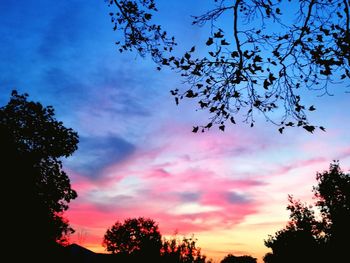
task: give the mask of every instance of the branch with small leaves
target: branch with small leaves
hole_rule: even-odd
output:
[[[194,46],[182,56],[176,57],[162,51],[171,51],[175,45],[174,38],[168,39],[166,34],[159,38],[152,38],[150,32],[154,34],[161,27],[150,24],[151,16],[144,9],[156,11],[154,0],[122,1],[115,0],[110,2],[121,10],[117,14],[116,29],[123,29],[125,42],[121,47],[122,51],[135,49],[143,56],[150,53],[158,68],[167,67],[179,73],[187,86],[185,90],[177,88],[171,91],[177,105],[183,99],[192,99],[198,103],[199,109],[208,111],[209,123],[193,127],[193,132],[204,131],[216,126],[224,132],[227,122],[235,124],[238,115],[243,117],[243,121],[253,127],[257,113],[263,115],[267,121],[276,125],[281,134],[287,127],[301,127],[311,134],[317,128],[325,131],[324,127],[311,124],[308,118],[309,113],[317,109],[312,105],[304,105],[302,97],[305,90],[315,91],[322,95],[330,94],[329,87],[331,82],[350,80],[350,62],[349,3],[345,0],[299,0],[295,20],[285,19],[283,14],[297,4],[279,0],[270,0],[230,1],[226,0],[214,1],[214,7],[202,15],[193,17],[193,25],[202,26],[210,25],[210,35],[203,44],[207,50],[207,56],[199,56]],[[233,17],[231,30],[227,35],[220,19],[228,11]]]
[[[151,23],[153,13],[158,11],[155,4],[154,0],[140,0],[136,1],[122,0],[109,0],[109,7],[116,7],[115,11],[109,13],[111,17],[111,21],[114,25],[113,30],[122,32],[121,40],[120,40],[115,43],[119,48],[119,52],[130,51],[135,51],[142,57],[149,54],[155,63],[160,63],[167,52],[171,52],[176,44],[174,37],[169,37],[166,31],[162,30],[162,26]]]

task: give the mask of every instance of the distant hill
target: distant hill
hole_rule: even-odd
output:
[[[80,263],[92,263],[97,262],[97,260],[98,254],[88,249],[77,244],[74,243],[65,247],[66,249],[68,258],[73,262]]]
[[[139,255],[133,255],[133,256],[126,254],[114,254],[96,253],[84,247],[77,244],[72,244],[65,247],[65,252],[64,254],[65,258],[62,262],[77,263],[132,263],[149,262],[143,257]],[[159,262],[160,258],[152,260],[152,263]]]

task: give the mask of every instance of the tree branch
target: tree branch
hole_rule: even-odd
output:
[[[303,27],[301,28],[301,32],[299,38],[295,41],[294,41],[292,46],[288,52],[280,61],[281,65],[285,59],[291,54],[296,46],[301,42],[302,38],[304,35],[305,34],[308,23],[311,16],[312,9],[314,4],[315,4],[315,0],[311,0],[308,8],[308,12],[306,17],[305,20]]]
[[[349,5],[348,0],[343,0],[345,7],[344,12],[345,10],[346,18],[346,29],[348,35],[350,32],[350,20],[349,9]]]
[[[240,59],[239,64],[239,69],[241,70],[243,67],[243,53],[241,49],[241,46],[240,41],[238,35],[238,8],[241,1],[242,0],[238,0],[235,2],[234,9],[234,36],[236,43],[237,50],[239,54]]]

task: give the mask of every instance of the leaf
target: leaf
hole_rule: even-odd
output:
[[[217,31],[219,32],[214,33],[214,38],[221,38],[225,36],[220,32],[222,31]]]
[[[280,55],[280,53],[276,50],[275,50],[272,52],[275,57],[279,57]]]
[[[208,107],[208,104],[204,102],[202,100],[198,102],[201,108]]]
[[[195,46],[193,46],[189,52],[194,52],[195,50]]]
[[[246,50],[243,52],[243,56],[248,59],[249,59],[256,53],[252,51],[250,55],[248,50]]]
[[[282,134],[285,127],[282,127],[277,130]]]
[[[272,82],[278,78],[274,77],[274,76],[271,72],[269,75],[269,79],[270,83],[274,83]]]
[[[171,94],[173,95],[177,95],[178,93],[178,91],[176,90],[170,90]]]
[[[312,106],[309,107],[309,111],[313,111],[317,109],[312,105]]]
[[[207,46],[209,46],[213,44],[214,42],[213,43],[213,38],[209,37],[209,38],[206,43]]]
[[[231,117],[230,120],[233,124],[237,124],[236,123],[233,117]]]
[[[225,41],[227,40],[224,39],[222,40],[221,41],[221,45],[228,45],[231,44]]]
[[[258,55],[256,55],[253,60],[254,63],[261,62],[262,62],[262,57],[261,57]]]
[[[198,126],[194,126],[192,131],[193,133],[197,133],[199,128]]]
[[[169,65],[169,63],[167,59],[165,58],[163,58],[162,63],[162,65]]]
[[[225,124],[224,126],[223,124],[219,126],[219,129],[222,131],[226,130],[225,129]]]
[[[188,90],[186,94],[186,97],[191,98],[198,96],[197,95],[195,92],[194,94],[192,90]]]
[[[213,123],[211,122],[207,124],[205,128],[209,128],[208,129],[212,127]]]
[[[188,60],[190,59],[191,55],[189,53],[185,53],[184,57]]]
[[[264,89],[268,89],[268,87],[270,84],[266,78],[263,83],[263,85]]]
[[[212,107],[211,107],[209,111],[212,113],[216,111],[217,109],[218,108],[214,106]]]
[[[146,20],[150,20],[152,16],[153,15],[149,13],[145,13],[144,17],[145,17]]]
[[[234,91],[233,95],[232,96],[232,97],[237,98],[241,97],[240,96],[240,93],[238,91]]]
[[[327,130],[322,126],[318,127],[323,131],[325,132]]]
[[[231,57],[234,58],[239,56],[239,53],[237,51],[233,51],[231,54]]]
[[[308,132],[313,133],[313,132],[315,129],[315,127],[310,125],[304,125],[303,128],[308,131]]]

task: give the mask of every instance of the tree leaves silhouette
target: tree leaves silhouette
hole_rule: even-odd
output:
[[[216,125],[224,132],[226,123],[236,124],[235,115],[243,116],[243,121],[253,127],[257,114],[262,114],[268,122],[277,125],[280,133],[290,127],[301,127],[312,134],[316,128],[326,130],[321,126],[317,126],[309,122],[308,114],[316,109],[313,105],[307,106],[303,101],[304,92],[308,90],[322,94],[330,94],[329,85],[335,81],[344,81],[350,79],[350,25],[349,2],[345,0],[302,0],[297,2],[277,0],[266,1],[258,0],[242,1],[214,0],[213,7],[202,15],[194,16],[192,24],[198,26],[209,25],[211,33],[204,43],[208,54],[204,56],[197,55],[195,45],[182,56],[172,56],[170,53],[176,45],[175,39],[162,30],[161,26],[152,23],[153,16],[157,11],[155,0],[110,0],[108,5],[116,11],[111,13],[114,30],[119,31],[121,40],[115,43],[121,51],[135,51],[143,57],[149,53],[160,69],[165,66],[179,73],[187,86],[186,90],[175,89],[171,91],[177,105],[183,99],[192,99],[198,103],[198,109],[208,111],[210,121],[204,125],[195,126],[192,132],[205,131]],[[226,26],[220,19],[229,12],[234,18],[228,33],[224,30]],[[293,10],[297,10],[293,20],[288,15]]]
[[[68,222],[63,216],[63,212],[68,209],[68,203],[77,197],[76,193],[71,187],[69,178],[62,168],[61,157],[68,157],[77,149],[78,137],[76,132],[63,126],[63,123],[56,120],[54,114],[54,109],[50,106],[44,107],[38,102],[27,101],[28,94],[21,95],[13,90],[8,104],[0,108],[0,120],[1,160],[1,166],[4,172],[3,181],[5,186],[12,190],[13,198],[3,198],[8,213],[7,224],[12,233],[8,236],[17,241],[23,239],[22,252],[27,251],[29,259],[29,253],[49,253],[48,247],[53,246],[55,242],[66,242],[66,236],[73,232]],[[9,244],[15,247],[16,242],[11,243],[8,239]]]
[[[167,240],[166,239],[163,241],[161,250],[162,262],[167,263],[199,263],[212,262],[210,261],[206,261],[206,256],[201,254],[201,250],[196,244],[197,239],[193,237],[186,238],[185,236],[182,240],[179,240],[175,237],[174,237]]]
[[[313,189],[316,200],[315,207],[319,209],[320,213],[319,220],[315,215],[315,211],[314,207],[293,199],[290,195],[287,208],[290,212],[290,220],[285,228],[276,232],[275,235],[271,236],[265,241],[265,245],[272,249],[272,253],[265,254],[264,260],[266,263],[283,262],[333,262],[337,259],[347,259],[347,242],[350,232],[350,227],[348,223],[350,220],[350,174],[346,174],[341,170],[338,162],[332,162],[330,166],[329,170],[322,173],[317,173],[316,177],[318,184]]]
[[[159,231],[158,226],[153,220],[146,218],[141,217],[139,218],[131,218],[127,219],[122,223],[118,221],[110,228],[106,232],[104,237],[103,244],[106,248],[106,250],[115,254],[122,253],[120,254],[134,255],[138,256],[140,255],[153,258],[159,256],[161,245],[161,235]]]

